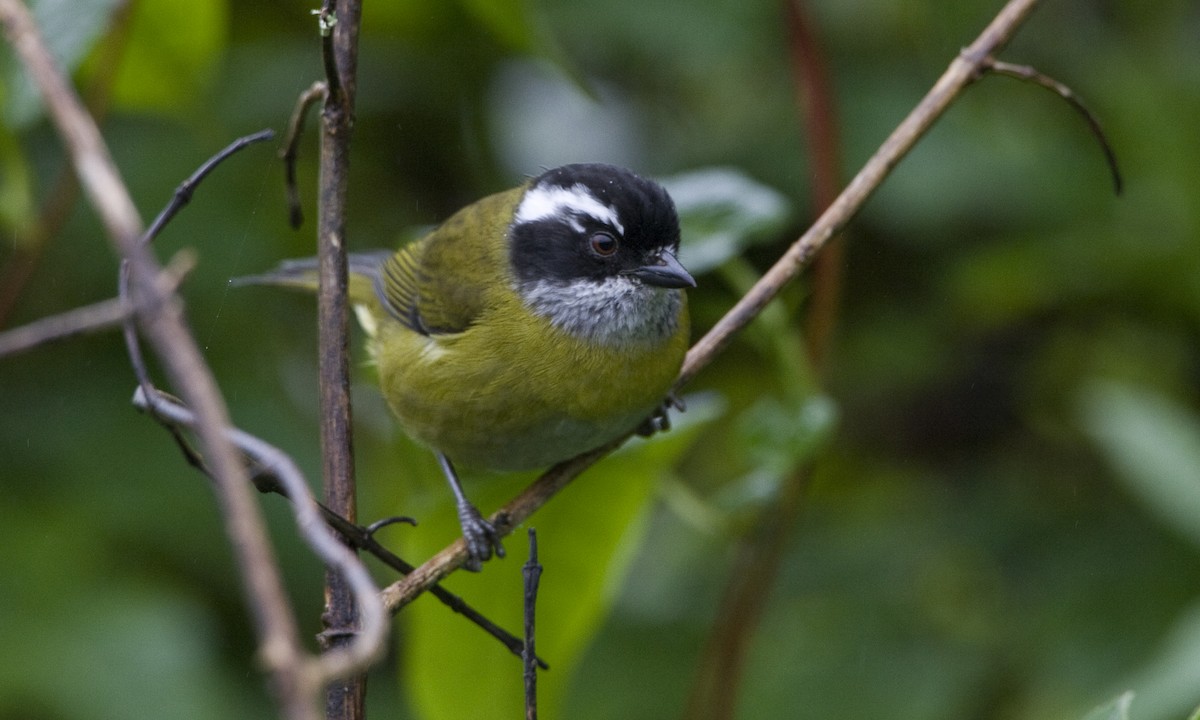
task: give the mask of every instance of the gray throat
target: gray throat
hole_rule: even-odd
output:
[[[682,298],[679,290],[651,287],[633,278],[614,276],[601,281],[579,280],[567,283],[544,280],[522,283],[518,290],[525,303],[534,313],[547,318],[555,327],[580,339],[611,347],[645,346],[662,342],[672,336],[678,328],[678,316]]]

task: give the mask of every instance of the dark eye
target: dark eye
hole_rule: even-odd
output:
[[[614,254],[618,248],[618,241],[608,233],[599,232],[592,235],[589,240],[590,249],[598,256],[603,257],[608,257]]]

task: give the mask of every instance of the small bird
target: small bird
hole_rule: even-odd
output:
[[[574,164],[552,169],[518,187],[485,198],[465,207],[423,238],[396,250],[349,255],[350,299],[368,336],[368,351],[377,368],[382,393],[406,434],[435,452],[450,485],[470,557],[467,566],[476,570],[494,554],[504,556],[497,531],[466,498],[453,463],[475,468],[508,471],[541,468],[569,458],[631,431],[649,432],[666,427],[666,402],[688,346],[689,326],[685,289],[696,283],[676,258],[681,233],[675,206],[664,188],[623,168],[602,164]],[[239,281],[316,289],[315,259],[286,261],[274,271]]]

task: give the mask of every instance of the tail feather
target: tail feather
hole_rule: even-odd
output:
[[[352,304],[365,307],[372,315],[380,315],[382,310],[378,292],[382,264],[391,255],[392,251],[381,250],[359,253],[353,253],[348,256],[349,286],[349,298]],[[314,257],[285,260],[275,268],[264,273],[233,278],[228,282],[232,286],[267,285],[292,288],[316,293],[318,283],[318,259]]]

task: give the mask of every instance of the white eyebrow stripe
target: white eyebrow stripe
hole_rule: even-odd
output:
[[[518,208],[514,219],[517,224],[527,223],[553,217],[561,217],[569,222],[576,231],[582,232],[583,228],[573,216],[586,215],[617,230],[619,234],[624,235],[624,229],[614,209],[596,199],[584,185],[577,184],[569,188],[557,186],[536,186],[527,191]]]

